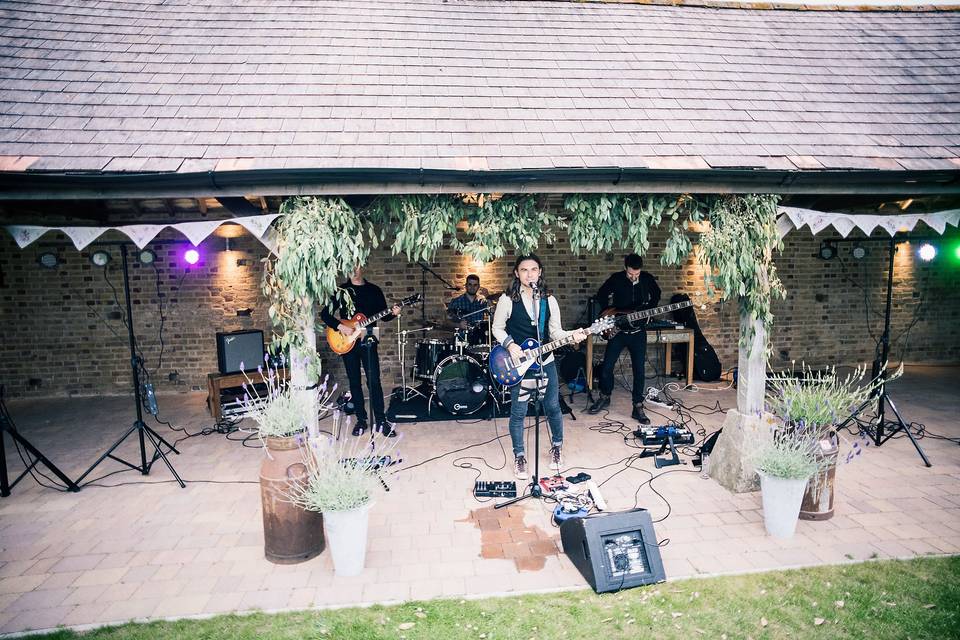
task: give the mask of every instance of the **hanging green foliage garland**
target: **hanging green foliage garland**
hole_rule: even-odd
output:
[[[429,195],[413,194],[402,196],[391,195],[378,198],[365,210],[365,217],[379,229],[379,239],[384,242],[388,233],[392,234],[391,250],[394,255],[402,253],[412,262],[431,260],[446,238],[452,238],[451,243],[456,241],[456,226],[466,215],[466,205],[462,200],[450,195]],[[375,235],[372,227],[370,235]]]
[[[268,313],[275,326],[282,331],[275,334],[275,343],[285,351],[292,347],[304,352],[308,350],[301,328],[304,313],[313,310],[313,302],[325,304],[338,294],[338,277],[351,272],[355,266],[365,264],[370,251],[376,240],[356,212],[340,198],[295,197],[285,201],[281,207],[277,225],[277,246],[275,255],[266,259],[262,288],[270,302]],[[315,353],[305,353],[309,358]]]
[[[589,194],[574,194],[565,199],[565,208],[572,213],[569,225],[569,240],[574,253],[610,253],[616,248],[629,250],[643,256],[649,248],[649,232],[666,220],[670,226],[664,251],[661,255],[661,263],[670,266],[679,266],[690,252],[691,243],[684,229],[687,220],[700,221],[701,215],[697,202],[688,195]]]
[[[555,239],[556,228],[562,228],[566,225],[557,215],[544,208],[538,208],[533,195],[505,195],[499,198],[490,197],[479,200],[479,206],[468,208],[466,212],[468,240],[464,243],[457,242],[456,246],[458,250],[476,260],[488,262],[501,258],[511,249],[519,255],[526,255],[538,248],[540,239],[551,244]]]
[[[522,255],[537,250],[540,241],[553,242],[556,229],[568,228],[573,253],[607,253],[623,248],[643,255],[649,248],[649,230],[665,222],[670,226],[660,263],[680,267],[693,247],[685,225],[707,218],[711,228],[701,236],[698,260],[708,268],[708,285],[726,297],[738,296],[741,311],[769,327],[772,323],[771,298],[785,295],[772,261],[772,252],[782,248],[775,224],[778,197],[770,195],[730,195],[698,200],[688,195],[574,194],[565,200],[568,219],[539,206],[533,195],[422,195],[382,196],[358,212],[340,198],[296,197],[284,203],[278,225],[279,244],[276,258],[268,260],[263,289],[270,299],[270,317],[283,332],[278,338],[283,347],[304,345],[297,328],[298,314],[308,299],[322,303],[338,295],[338,279],[349,274],[355,266],[365,264],[371,248],[388,239],[393,255],[403,254],[411,261],[430,261],[447,237],[452,248],[484,263],[503,257],[510,249]],[[466,240],[457,239],[457,224],[466,220]],[[743,345],[753,336],[741,335]]]
[[[771,304],[773,298],[784,298],[786,294],[773,262],[773,251],[782,251],[782,243],[776,227],[776,219],[779,195],[731,195],[711,198],[708,204],[707,218],[710,223],[709,230],[700,237],[699,261],[709,267],[707,278],[708,284],[726,298],[737,296],[740,311],[751,320],[758,320],[769,330],[773,323]],[[741,346],[750,345],[753,337],[752,323],[748,323],[740,337]]]

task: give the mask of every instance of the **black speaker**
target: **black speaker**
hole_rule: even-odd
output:
[[[561,524],[560,531],[564,551],[597,594],[665,581],[665,574],[651,518],[645,509],[636,509],[631,511],[568,519]]]
[[[263,330],[250,330],[216,334],[218,363],[220,373],[225,374],[237,373],[244,369],[254,371],[264,363],[264,343]]]

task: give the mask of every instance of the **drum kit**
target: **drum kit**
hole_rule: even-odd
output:
[[[398,350],[402,377],[402,398],[405,402],[416,396],[427,398],[428,414],[436,404],[451,414],[464,416],[474,414],[492,401],[500,405],[509,402],[510,395],[491,378],[488,367],[489,355],[495,342],[492,336],[492,300],[491,306],[460,316],[461,320],[469,320],[473,316],[480,315],[483,319],[466,328],[452,331],[452,336],[440,338],[432,337],[416,341],[414,362],[411,373],[415,386],[407,386],[406,348],[409,334],[434,330],[432,326],[398,332],[399,346]]]

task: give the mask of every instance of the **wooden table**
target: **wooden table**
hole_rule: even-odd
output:
[[[219,421],[222,416],[222,407],[220,401],[221,390],[237,387],[249,382],[256,384],[266,381],[266,372],[260,374],[255,370],[245,373],[241,372],[229,374],[213,373],[208,373],[208,395],[207,402],[209,411],[215,420]],[[285,382],[288,378],[287,369],[279,368],[275,370],[276,377]]]
[[[663,344],[665,351],[665,373],[669,375],[671,367],[671,344],[687,342],[688,348],[686,374],[686,381],[689,386],[693,381],[693,362],[695,333],[693,329],[678,328],[673,329],[647,330],[647,344]],[[593,348],[595,336],[591,335],[587,339],[586,370],[587,386],[588,390],[593,390]],[[598,342],[604,345],[607,341],[601,338],[597,338]]]

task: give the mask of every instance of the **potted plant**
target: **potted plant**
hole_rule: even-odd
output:
[[[801,519],[818,520],[829,519],[833,514],[836,470],[841,444],[841,437],[836,428],[873,394],[884,381],[879,375],[865,384],[866,367],[859,367],[844,377],[838,374],[835,367],[816,371],[802,364],[799,376],[793,369],[790,373],[772,376],[769,380],[769,391],[766,398],[768,410],[779,418],[785,427],[803,432],[818,463],[816,473],[806,487],[799,515]],[[858,441],[853,441],[845,460],[851,460],[871,443],[865,432],[858,431]],[[902,375],[902,367],[886,378],[888,382]]]
[[[327,392],[327,379],[316,388],[311,390],[296,388],[282,380],[275,370],[268,366],[265,374],[262,366],[257,368],[259,382],[248,377],[241,405],[256,425],[255,432],[263,445],[265,455],[260,468],[260,478],[265,555],[269,561],[280,564],[291,564],[304,561],[319,554],[324,547],[322,514],[306,510],[288,500],[286,495],[289,484],[303,479],[304,473],[300,448],[307,438],[307,418],[315,406],[326,407],[333,391]],[[257,390],[258,385],[266,385],[266,392],[262,394]]]
[[[372,439],[354,438],[339,440],[324,434],[308,438],[301,451],[304,473],[288,484],[287,495],[289,500],[310,512],[323,513],[326,534],[336,575],[355,576],[363,571],[366,553],[369,511],[373,504],[374,497],[381,488],[389,490],[385,478],[390,472],[390,466],[400,459],[394,454],[397,441],[390,440],[381,448]]]
[[[794,533],[804,492],[811,477],[818,472],[824,463],[815,450],[819,445],[818,433],[800,426],[784,425],[775,430],[770,441],[761,444],[754,452],[752,461],[760,478],[765,528],[769,535],[780,538],[790,538]]]

